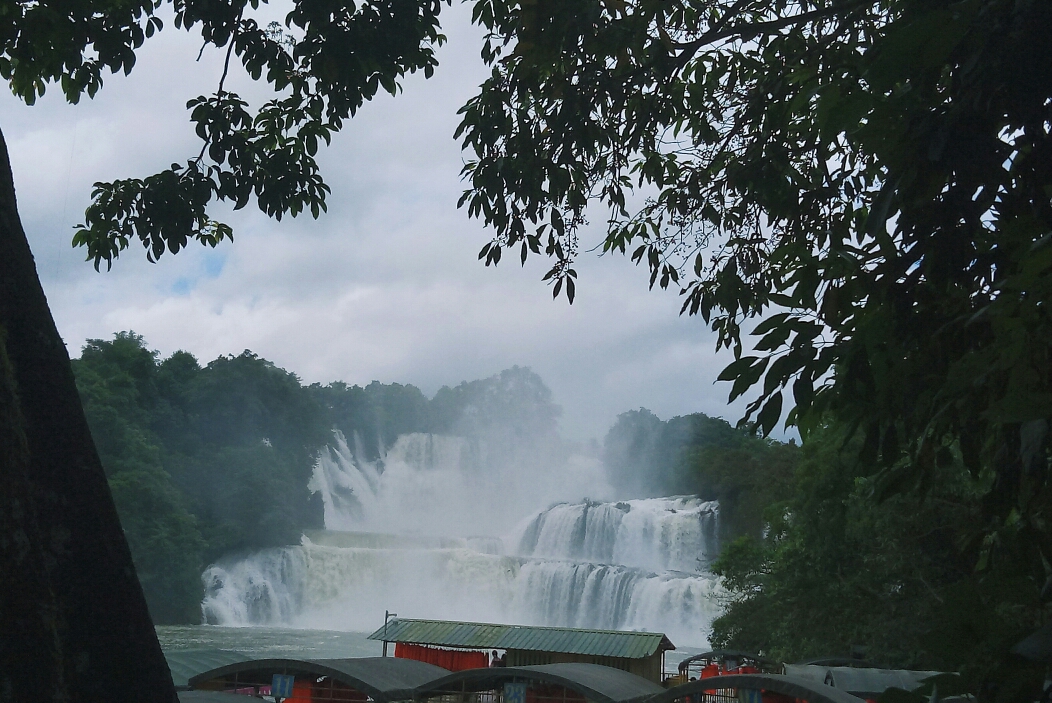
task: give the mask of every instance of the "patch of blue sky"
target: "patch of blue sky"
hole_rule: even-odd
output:
[[[217,279],[224,269],[227,257],[225,253],[209,251],[201,257],[197,275],[179,276],[169,287],[169,291],[172,295],[181,296],[187,295],[195,289],[202,279]]]
[[[214,250],[207,251],[203,258],[202,269],[205,277],[213,279],[218,277],[223,270],[227,259],[226,254],[222,252]]]
[[[170,287],[170,292],[175,295],[181,296],[188,295],[196,285],[196,279],[192,279],[184,276],[176,279]]]

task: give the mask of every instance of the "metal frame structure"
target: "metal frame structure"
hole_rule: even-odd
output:
[[[777,674],[734,674],[701,679],[668,689],[648,699],[645,703],[672,703],[689,699],[692,703],[711,700],[708,696],[713,696],[722,691],[733,691],[732,700],[738,700],[737,692],[739,689],[765,692],[807,701],[811,703],[863,703],[863,699],[832,687],[805,679]]]
[[[618,669],[601,665],[584,663],[560,663],[545,665],[466,670],[449,675],[418,688],[414,696],[414,701],[436,703],[504,703],[503,689],[505,683],[525,683],[530,685],[527,703],[632,703],[641,703],[664,691],[660,685],[637,675]]]

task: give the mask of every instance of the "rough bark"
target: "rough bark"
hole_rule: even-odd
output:
[[[54,324],[18,214],[7,146],[0,133],[0,701],[143,702],[172,703],[176,698],[171,676],[160,647],[77,392],[68,354]]]

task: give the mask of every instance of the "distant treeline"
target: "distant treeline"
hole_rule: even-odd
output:
[[[85,410],[154,620],[158,623],[200,622],[202,568],[222,555],[297,542],[303,529],[322,527],[322,504],[307,488],[318,450],[332,442],[334,428],[355,439],[366,460],[375,460],[403,433],[426,432],[471,436],[511,434],[526,439],[555,433],[560,410],[542,380],[529,369],[514,367],[492,377],[443,388],[430,400],[415,386],[373,382],[364,387],[342,383],[303,385],[297,377],[252,353],[221,357],[202,366],[194,356],[182,350],[162,359],[135,333],[123,332],[110,341],[90,340],[73,366]]]

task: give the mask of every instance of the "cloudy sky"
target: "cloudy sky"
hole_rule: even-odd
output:
[[[620,411],[646,406],[663,418],[698,411],[737,420],[742,405],[726,406],[727,384],[713,382],[728,357],[714,355],[714,337],[700,320],[678,316],[679,298],[674,292],[647,291],[647,273],[620,256],[581,255],[577,301],[570,307],[539,280],[547,269],[541,258],[522,267],[507,258],[497,269],[484,267],[475,256],[490,235],[455,205],[463,186],[458,175],[465,156],[453,138],[458,110],[487,74],[478,55],[482,33],[469,24],[469,6],[456,4],[442,16],[448,43],[439,50],[440,67],[431,80],[411,76],[398,97],[380,96],[351,121],[322,157],[323,174],[332,189],[327,215],[273,222],[251,207],[238,213],[212,212],[234,226],[236,240],[213,250],[195,247],[151,266],[136,244],[107,272],[97,273],[70,244],[73,226],[81,221],[93,181],[145,176],[196,154],[200,147],[188,121],[185,100],[214,90],[221,71],[221,55],[214,49],[195,62],[200,40],[170,25],[146,46],[131,77],[111,76],[96,100],[68,107],[53,88],[35,107],[26,107],[5,92],[0,98],[0,121],[10,149],[21,214],[57,324],[74,357],[88,338],[107,338],[119,330],[135,330],[164,355],[185,348],[203,361],[249,349],[312,382],[411,382],[430,395],[442,386],[488,376],[513,365],[530,366],[545,379],[563,408],[563,433],[578,439],[601,438]],[[264,96],[237,76],[227,87],[248,96]],[[601,240],[601,232],[592,230],[588,248]]]

